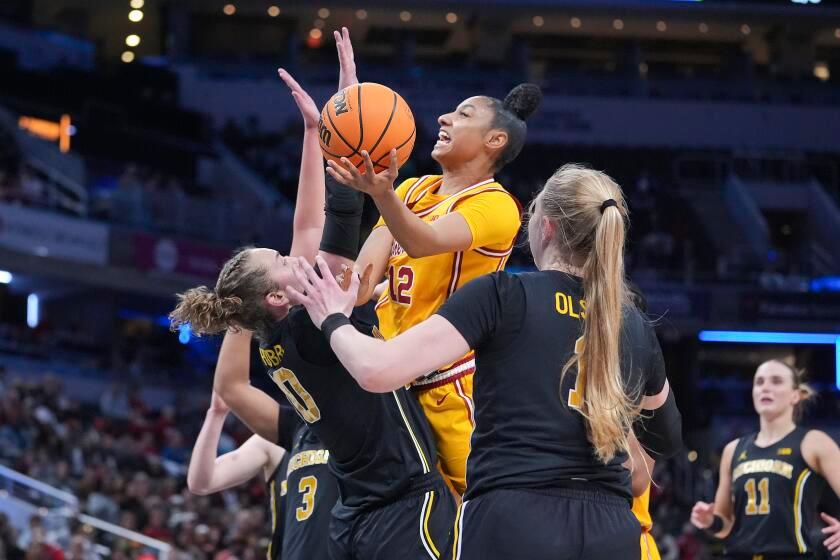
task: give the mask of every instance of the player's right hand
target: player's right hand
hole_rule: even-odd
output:
[[[353,48],[349,35],[349,30],[343,26],[341,31],[334,31],[334,34],[340,67],[339,83],[338,87],[339,91],[347,87],[358,83]]]
[[[707,503],[698,501],[692,509],[690,520],[693,525],[699,529],[703,530],[709,528],[712,524],[714,520],[714,503]]]
[[[319,110],[310,96],[286,70],[282,68],[278,70],[278,74],[290,90],[292,96],[300,111],[307,129],[317,130],[320,114]]]

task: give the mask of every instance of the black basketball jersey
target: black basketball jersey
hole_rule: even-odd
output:
[[[734,524],[725,544],[727,553],[735,555],[810,555],[812,547],[808,532],[818,523],[817,505],[826,486],[824,479],[812,471],[802,456],[800,444],[809,430],[798,427],[778,442],[768,447],[760,447],[755,444],[756,434],[740,438],[734,452],[731,465]]]
[[[338,484],[328,464],[330,453],[313,432],[289,407],[281,407],[278,431],[278,444],[289,449],[280,492],[284,503],[282,522],[285,528],[282,544],[282,558],[286,560],[316,558],[327,558],[331,512],[339,497]]]
[[[471,282],[456,292],[438,312],[456,328],[476,352],[474,394],[476,423],[467,468],[467,499],[496,488],[530,488],[562,485],[566,481],[588,481],[631,499],[628,470],[621,466],[628,456],[622,452],[606,464],[599,461],[587,437],[584,418],[576,408],[580,401],[577,368],[571,368],[561,382],[561,374],[564,366],[576,350],[582,351],[581,335],[586,311],[581,279],[550,270],[516,275],[505,272],[494,273]],[[628,390],[640,395],[658,393],[664,385],[665,378],[660,349],[652,329],[634,307],[628,307],[624,315],[622,338],[622,370]]]
[[[360,510],[389,502],[427,479],[430,484],[439,476],[435,467],[436,450],[432,434],[421,408],[412,394],[405,389],[383,394],[370,393],[361,388],[338,360],[320,330],[314,326],[304,308],[299,306],[292,309],[287,318],[280,322],[268,339],[261,341],[260,353],[269,375],[289,402],[329,451],[329,465],[337,478],[341,494],[341,503],[334,513],[341,517],[353,516]],[[354,326],[369,334],[372,327],[356,319],[354,312]]]
[[[282,549],[285,530],[285,475],[290,455],[286,451],[281,461],[276,467],[267,483],[270,502],[271,530],[272,530],[267,555],[268,560],[279,560],[282,556]]]

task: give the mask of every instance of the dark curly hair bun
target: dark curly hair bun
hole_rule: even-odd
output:
[[[543,96],[541,90],[537,85],[529,83],[524,83],[516,86],[508,93],[503,102],[503,107],[510,111],[523,121],[527,119],[539,106]]]

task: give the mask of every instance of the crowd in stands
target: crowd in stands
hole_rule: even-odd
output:
[[[118,384],[105,389],[96,405],[85,405],[66,397],[60,380],[52,376],[38,382],[29,382],[0,366],[0,463],[79,498],[79,511],[172,545],[173,551],[168,560],[216,560],[264,558],[270,524],[264,483],[258,478],[244,486],[209,497],[193,496],[186,488],[185,471],[192,443],[203,418],[202,410],[164,408],[155,412],[135,393]],[[37,514],[32,517],[28,528],[18,533],[0,513],[0,557],[9,559],[100,560],[99,545],[111,548],[111,558],[120,560],[153,559],[148,550],[134,542],[100,532],[88,525],[71,520],[68,526],[58,526]],[[685,480],[712,480],[710,467],[689,463],[682,457],[656,468],[657,485],[651,490],[654,531],[664,560],[707,560],[716,547],[687,523],[687,514],[697,489]],[[240,423],[230,421],[220,441],[220,452],[231,450],[250,435]]]
[[[0,381],[0,462],[30,477],[77,496],[81,512],[172,545],[171,560],[240,559],[263,558],[270,526],[264,483],[259,480],[215,496],[203,497],[190,494],[185,485],[185,470],[191,446],[203,416],[200,411],[178,412],[171,408],[153,411],[138,397],[117,387],[104,392],[97,406],[83,405],[64,396],[60,380],[49,377],[39,383],[28,382],[1,368]],[[0,517],[0,540],[4,558],[88,560],[99,558],[96,544],[108,546],[114,559],[152,558],[137,543],[100,532],[83,523],[71,522],[69,528],[51,528],[44,518],[34,515],[27,530],[16,534],[6,518]],[[230,423],[220,442],[221,451],[231,450],[249,436],[240,424]]]

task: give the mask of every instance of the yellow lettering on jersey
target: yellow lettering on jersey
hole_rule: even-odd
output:
[[[746,451],[742,451],[737,460],[739,461],[743,461],[747,459],[747,453]]]
[[[574,301],[571,296],[562,292],[555,292],[555,310],[562,315],[568,315],[573,318],[577,319],[586,317],[585,312],[586,305],[585,300],[578,300],[578,306],[579,312],[575,310]]]
[[[296,454],[290,459],[287,471],[287,476],[298,469],[314,465],[325,464],[328,462],[329,456],[329,451],[325,449],[321,449],[317,450],[308,450],[302,451]]]
[[[259,351],[262,362],[267,367],[275,367],[279,366],[284,356],[285,351],[281,345],[277,344],[272,348],[260,348]]]
[[[761,473],[773,473],[784,477],[788,479],[792,479],[793,471],[793,465],[776,459],[759,459],[745,462],[736,467],[733,473],[733,481],[743,475]]]
[[[284,497],[287,493],[288,486],[287,484],[287,480],[283,480],[281,483],[281,488],[280,495]]]
[[[780,448],[776,451],[778,455],[787,456],[792,455],[792,449],[790,448]]]

